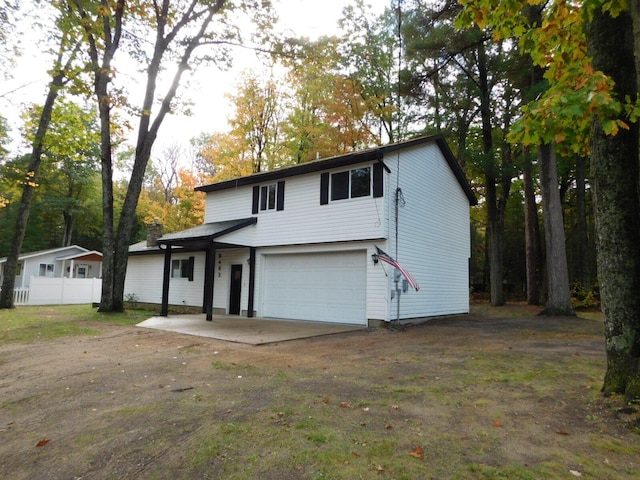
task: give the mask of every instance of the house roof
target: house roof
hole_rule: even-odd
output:
[[[102,261],[102,257],[103,257],[102,253],[94,250],[92,251],[88,251],[81,253],[61,257],[57,257],[54,259],[61,261],[74,260],[97,261]]]
[[[442,135],[422,136],[409,140],[383,146],[328,158],[285,167],[267,172],[262,172],[234,179],[197,187],[195,191],[212,192],[272,181],[294,176],[327,170],[333,168],[344,167],[360,163],[377,160],[382,162],[385,156],[396,151],[427,143],[434,143],[438,146],[465,193],[471,205],[477,205],[477,200],[461,168]]]
[[[182,231],[164,235],[157,241],[161,245],[191,246],[198,243],[208,243],[218,237],[257,223],[257,217],[248,217],[250,218],[239,219],[220,222],[207,223]]]
[[[130,246],[129,252],[131,254],[158,253],[162,245],[169,245],[173,247],[187,247],[191,250],[196,249],[202,249],[208,246],[218,237],[235,231],[250,225],[256,224],[258,219],[254,217],[239,219],[219,222],[206,223],[183,231],[171,233],[162,236],[158,241],[159,247],[147,247],[146,240]]]
[[[56,248],[24,253],[19,256],[18,260],[23,260],[40,256],[55,253],[60,253],[64,256],[64,252],[69,250],[78,249],[83,252],[63,257],[56,258],[56,260],[61,260],[73,258],[77,256],[85,255],[89,253],[94,253],[83,247],[76,245],[70,245],[72,246],[60,247]],[[5,263],[8,257],[0,258],[0,263]]]

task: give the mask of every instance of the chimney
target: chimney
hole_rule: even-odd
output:
[[[155,218],[153,223],[147,225],[147,247],[158,247],[158,239],[162,237],[163,233],[163,225],[160,223],[158,218]]]

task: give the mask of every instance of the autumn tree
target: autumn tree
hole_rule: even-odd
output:
[[[285,59],[284,64],[288,68],[287,79],[293,90],[288,100],[287,115],[283,128],[284,140],[289,156],[295,163],[299,163],[349,152],[381,143],[372,116],[372,103],[367,102],[361,81],[355,76],[350,74],[345,66],[345,52],[340,51],[342,44],[339,37],[322,37],[315,41],[304,39],[298,40],[296,54],[293,58]]]
[[[239,148],[235,155],[240,162],[250,162],[252,174],[271,170],[282,165],[283,161],[280,155],[280,132],[282,117],[281,94],[273,77],[245,71],[243,75],[236,94],[230,94],[229,98],[234,106],[234,112],[229,119],[230,130],[229,135],[237,140],[236,144]]]
[[[339,23],[341,29],[339,53],[342,73],[357,83],[365,110],[365,122],[379,144],[399,141],[409,136],[414,118],[401,86],[401,74],[403,58],[402,31],[405,14],[399,1],[395,7],[387,8],[382,15],[375,17],[371,16],[370,7],[363,0],[357,0],[345,7]]]
[[[100,311],[123,311],[123,297],[129,245],[136,225],[136,210],[152,148],[164,119],[175,107],[178,91],[186,71],[202,62],[225,58],[223,51],[203,48],[207,45],[218,45],[236,39],[239,43],[240,30],[231,25],[234,13],[241,11],[254,14],[254,21],[262,27],[271,22],[269,2],[248,1],[238,2],[219,0],[212,1],[185,0],[178,2],[164,0],[156,2],[94,1],[68,0],[67,5],[76,17],[76,24],[84,26],[85,42],[90,61],[94,94],[99,107],[101,126],[101,154],[103,189],[104,232],[103,263],[103,285]],[[111,129],[112,110],[118,106],[117,81],[114,60],[124,41],[145,73],[144,89],[135,112],[137,123],[134,161],[119,219],[115,226]],[[161,74],[167,70],[173,72],[165,90],[161,93]],[[125,25],[137,35],[125,38]]]
[[[46,205],[49,219],[52,215],[59,215],[62,219],[51,224],[63,224],[59,246],[71,245],[74,234],[75,224],[79,217],[83,216],[85,201],[92,195],[99,193],[94,190],[94,180],[99,171],[99,138],[95,110],[83,108],[73,101],[61,98],[53,108],[51,123],[44,138],[43,163],[40,179],[40,201]],[[32,140],[42,108],[34,106],[26,114],[25,126],[28,139]]]
[[[161,149],[159,155],[153,155],[147,170],[143,187],[137,209],[137,216],[142,224],[148,224],[153,222],[157,219],[161,219],[165,232],[173,232],[187,229],[202,223],[204,216],[204,194],[194,191],[201,182],[186,165],[185,152],[178,144],[170,144]]]
[[[639,147],[637,113],[627,116],[621,110],[616,118],[623,118],[626,125],[613,136],[606,128],[608,120],[605,111],[594,116],[591,129],[591,163],[594,194],[594,209],[596,225],[597,261],[605,324],[607,367],[603,388],[604,394],[623,393],[630,401],[640,399],[640,272],[640,234]],[[637,38],[640,34],[638,18],[634,26],[630,10],[619,12],[606,8],[595,8],[589,15],[588,29],[589,51],[593,59],[593,68],[601,71],[613,81],[611,94],[619,103],[626,100],[637,101],[639,76],[635,63],[639,54]],[[632,14],[638,16],[637,2],[631,2],[635,9]]]
[[[519,140],[533,144],[541,144],[553,141],[577,152],[590,149],[596,231],[598,276],[604,313],[607,366],[603,389],[605,394],[622,393],[630,400],[640,399],[640,301],[637,291],[640,280],[640,241],[637,227],[640,223],[640,208],[638,186],[638,73],[637,69],[639,25],[637,2],[590,2],[585,4],[557,1],[538,25],[530,25],[519,16],[526,5],[522,2],[499,3],[488,0],[467,5],[470,19],[483,25],[492,25],[495,36],[515,36],[524,51],[530,54],[535,64],[543,67],[550,87],[525,109]]]
[[[27,223],[35,189],[38,184],[38,175],[42,159],[45,136],[51,122],[52,112],[56,101],[62,89],[72,81],[78,78],[78,68],[75,64],[78,54],[78,40],[77,31],[69,20],[68,12],[62,11],[56,19],[56,24],[59,30],[53,64],[50,71],[51,79],[33,140],[29,162],[25,176],[20,180],[21,194],[12,236],[11,247],[5,264],[3,281],[0,293],[0,308],[12,308],[15,283],[15,277],[19,256],[27,227]]]

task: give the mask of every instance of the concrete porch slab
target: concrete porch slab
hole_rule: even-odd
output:
[[[367,329],[366,327],[355,325],[346,325],[304,321],[284,320],[215,315],[212,321],[206,321],[206,314],[183,314],[164,317],[152,317],[136,325],[138,327],[162,330],[190,335],[208,337],[228,341],[256,345],[260,345],[304,338],[354,331]]]

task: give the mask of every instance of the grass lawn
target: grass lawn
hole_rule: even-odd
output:
[[[257,346],[131,327],[153,314],[141,311],[104,315],[87,306],[21,308],[0,312],[0,355],[4,379],[0,413],[0,478],[183,479],[479,479],[634,479],[640,477],[638,409],[616,397],[602,398],[599,390],[606,366],[601,316],[538,318],[536,309],[518,304],[497,309],[477,304],[470,315],[440,318],[395,334],[386,330],[363,331]]]

